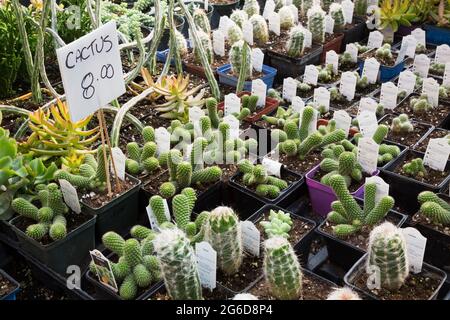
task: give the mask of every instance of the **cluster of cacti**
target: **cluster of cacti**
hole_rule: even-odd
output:
[[[138,10],[142,12],[146,11],[144,10],[149,10],[152,5],[153,5],[154,1],[152,0],[137,0],[133,5],[133,9]]]
[[[389,131],[389,127],[383,124],[379,124],[374,132],[372,136],[372,138],[376,143],[380,145],[386,137]],[[354,135],[354,137],[357,144],[359,140],[359,138],[363,137],[364,136],[360,133],[358,133]],[[347,150],[350,151],[352,150]]]
[[[249,17],[246,11],[242,10],[233,10],[233,11],[230,16],[230,20],[232,21],[238,26],[242,29],[245,21],[247,21]]]
[[[119,258],[117,263],[111,262],[111,269],[117,284],[119,285],[119,294],[122,299],[129,300],[136,298],[139,288],[148,288],[151,284],[161,280],[161,271],[159,262],[157,258],[154,254],[154,247],[153,242],[156,235],[152,230],[142,226],[138,225],[133,227],[130,231],[132,238],[126,240],[118,234],[112,231],[105,233],[102,237],[102,241],[105,247],[115,253]],[[90,268],[91,272],[97,273],[97,266],[91,261]]]
[[[134,142],[127,143],[127,150],[126,171],[131,174],[136,175],[142,173],[142,172],[151,173],[158,169],[160,167],[160,163],[156,155],[157,147],[155,139],[154,127],[148,126],[143,128],[142,132],[142,136],[144,141],[144,144],[141,148],[138,143]]]
[[[331,185],[331,179],[334,175],[338,174],[342,176],[345,182],[347,187],[351,184],[352,180],[358,182],[362,181],[362,169],[361,165],[357,162],[357,158],[354,152],[346,151],[342,145],[333,145],[322,151],[323,160],[321,161],[320,166],[321,170],[327,173],[321,178],[320,182],[326,185]]]
[[[388,163],[399,155],[401,151],[399,147],[395,145],[381,144],[380,145],[379,149],[378,162],[378,166],[381,166]]]
[[[421,205],[419,213],[429,219],[434,223],[446,226],[450,225],[450,206],[447,201],[443,200],[437,195],[430,191],[422,191],[418,196],[418,200]]]
[[[379,223],[393,207],[395,202],[393,198],[389,196],[385,196],[376,203],[375,199],[377,188],[376,182],[367,182],[364,187],[364,208],[362,209],[350,193],[346,185],[346,182],[343,176],[336,174],[329,178],[330,185],[337,197],[337,201],[332,202],[331,207],[332,211],[327,215],[327,220],[333,224],[332,230],[337,237],[344,238],[354,234],[361,230],[362,226],[373,226]]]
[[[253,39],[258,45],[263,46],[268,42],[269,38],[269,32],[267,23],[265,19],[260,15],[254,15],[249,18],[249,20],[252,24],[253,28]]]
[[[442,84],[439,88],[439,98],[447,99],[449,95],[449,88],[443,85]]]
[[[330,7],[329,8],[329,12],[330,16],[334,19],[334,32],[341,32],[344,30],[345,24],[345,20],[342,7],[339,3],[332,3]]]
[[[175,32],[175,37],[176,45],[181,57],[185,56],[188,52],[188,47],[187,42],[183,34],[179,31],[175,29],[174,34]]]
[[[214,52],[211,37],[211,35],[201,30],[197,30],[197,34],[202,45],[207,58],[207,61],[211,64],[213,63],[214,59]],[[194,46],[194,52],[195,62],[197,63],[201,63],[200,51],[198,48],[198,46]]]
[[[299,117],[299,113],[294,111],[292,107],[290,107],[286,109],[282,107],[278,107],[277,111],[276,111],[275,115],[271,116],[263,115],[261,119],[271,125],[277,126],[279,128],[283,128],[287,120],[293,120],[297,121]]]
[[[410,101],[410,106],[415,114],[422,114],[430,111],[433,109],[433,105],[429,102],[428,103],[428,98],[426,94],[423,94],[417,98],[412,98]]]
[[[287,239],[279,236],[275,236],[270,238],[264,242],[264,271],[265,279],[269,287],[271,294],[276,298],[282,300],[293,300],[301,298],[302,294],[302,273],[298,259],[291,245]]]
[[[354,62],[352,57],[350,53],[348,52],[343,52],[339,57],[339,66],[346,69],[349,68],[353,68],[356,64],[356,62]]]
[[[412,124],[409,120],[409,119],[408,115],[404,114],[402,114],[397,117],[396,117],[392,120],[391,129],[392,133],[395,135],[406,135],[414,130],[414,128]]]
[[[385,43],[382,47],[378,48],[375,52],[375,58],[381,62],[383,64],[388,64],[393,61],[394,57],[391,50],[391,46],[389,43]]]
[[[368,4],[368,0],[354,0],[354,11],[355,15],[362,16],[366,16],[367,12]]]
[[[65,238],[67,234],[67,223],[65,215],[70,211],[64,202],[62,193],[57,184],[53,183],[46,185],[39,185],[35,188],[38,191],[37,198],[40,204],[39,208],[29,201],[24,198],[16,198],[11,202],[11,206],[14,211],[23,217],[37,222],[29,225],[26,229],[25,233],[31,238],[35,240],[40,240],[48,234],[51,239],[55,241]]]
[[[288,56],[293,57],[299,57],[303,55],[304,49],[304,39],[305,37],[304,32],[304,28],[300,26],[297,26],[290,29],[288,41],[286,43],[286,51]]]
[[[197,259],[194,250],[191,245],[189,240],[183,232],[176,228],[168,228],[162,230],[155,238],[153,242],[156,253],[160,263],[162,276],[164,280],[165,286],[170,297],[174,300],[202,300],[202,291],[197,264]]]
[[[344,288],[338,288],[334,290],[328,295],[327,300],[361,300],[361,299],[357,293],[351,289],[347,287],[342,287]]]
[[[325,42],[325,13],[319,6],[315,6],[309,9],[307,14],[308,16],[308,20],[307,24],[308,28],[312,35],[312,42],[321,44]]]
[[[368,46],[360,44],[361,43],[354,43],[358,50],[358,54],[362,54],[370,50]]]
[[[210,34],[211,30],[210,22],[206,13],[204,9],[199,8],[195,8],[192,15],[197,30],[201,30],[207,34]]]
[[[330,102],[339,103],[344,103],[347,101],[348,101],[346,96],[343,95],[337,87],[333,87],[329,89],[330,95]]]
[[[431,63],[429,68],[429,72],[434,75],[443,76],[445,71],[445,64],[441,63],[438,63],[435,62]]]
[[[239,77],[240,73],[243,72],[244,79],[250,79],[252,75],[252,59],[251,50],[247,43],[242,40],[234,43],[231,48],[229,52],[229,60],[231,67],[232,73],[237,77]]]
[[[291,230],[293,223],[289,213],[286,213],[281,210],[276,211],[274,210],[270,210],[269,217],[269,221],[264,220],[259,223],[263,228],[268,238],[276,236],[280,236],[285,238],[289,238],[289,231]]]
[[[312,90],[313,88],[313,86],[307,83],[301,82],[299,81],[297,85],[297,90],[302,94],[306,94]]]
[[[254,15],[259,15],[260,13],[260,8],[259,4],[257,0],[245,0],[242,10],[249,16],[247,17],[251,17]]]
[[[278,101],[278,102],[282,102],[284,99],[282,97],[281,93],[277,90],[273,88],[269,88],[267,92],[267,97],[273,98],[274,99]]]
[[[320,66],[317,66],[318,72],[319,70],[318,77],[318,81],[322,83],[327,83],[331,82],[334,78],[333,65],[331,64],[329,64],[324,67]]]
[[[418,54],[425,54],[427,50],[426,46],[420,43],[419,42],[416,46],[415,52],[416,56]],[[445,65],[444,66],[445,68]],[[430,67],[431,69],[431,66]]]
[[[242,183],[246,186],[254,186],[256,192],[259,196],[271,199],[275,199],[280,195],[281,191],[288,187],[288,183],[282,179],[269,175],[267,171],[263,165],[254,165],[247,159],[242,159],[238,164],[239,172],[243,173],[242,174]]]
[[[368,87],[370,84],[368,80],[367,76],[365,76],[365,75],[361,77],[358,72],[354,72],[355,75],[357,79],[356,84],[356,89],[358,90],[362,90]]]
[[[321,5],[322,9],[326,12],[329,12],[330,8],[330,6],[335,2],[332,0],[321,0],[320,3],[321,1]]]
[[[284,6],[279,10],[278,14],[280,19],[280,28],[283,29],[289,29],[293,27],[295,23],[295,18],[293,12],[289,6]]]
[[[241,40],[243,40],[243,33],[241,27],[239,27],[236,23],[232,23],[228,28],[227,36],[229,44],[232,46],[232,45]]]
[[[375,271],[381,287],[392,291],[399,290],[404,283],[409,274],[409,265],[405,240],[401,230],[388,221],[373,229],[370,235],[366,271],[369,275]]]
[[[427,171],[424,165],[423,160],[422,158],[417,158],[413,159],[409,162],[404,164],[402,168],[404,173],[408,175],[408,176],[420,178],[427,176]]]

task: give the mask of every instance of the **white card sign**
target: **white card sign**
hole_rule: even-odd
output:
[[[363,169],[363,171],[369,174],[373,174],[377,169],[378,158],[379,146],[371,137],[363,137],[358,140],[358,148],[357,159],[359,163]]]
[[[373,176],[371,177],[367,177],[366,180],[366,184],[369,183],[374,183],[376,184],[375,203],[376,204],[378,204],[380,200],[384,197],[389,195],[389,184],[386,183],[381,177],[377,176]]]
[[[312,45],[312,35],[311,31],[305,28],[304,29],[303,31],[304,35],[304,47],[306,48],[310,48]]]
[[[446,63],[450,61],[450,47],[446,44],[441,45],[437,46],[435,56],[435,60],[434,62],[442,64]]]
[[[62,179],[58,179],[64,200],[64,201],[71,210],[78,214],[81,213],[81,209],[77,191],[73,185],[68,182],[69,181]]]
[[[339,89],[341,93],[345,96],[348,101],[350,101],[354,99],[356,88],[356,84],[357,80],[356,75],[352,72],[348,71],[341,74],[340,87]]]
[[[197,260],[197,264],[200,281],[203,287],[213,290],[216,286],[217,259],[217,253],[211,246],[208,242],[203,241],[195,244],[195,252]]]
[[[219,21],[219,25],[218,29],[221,30],[225,37],[226,38],[227,38],[228,32],[228,30],[232,22],[228,17],[229,16],[222,15],[224,16],[221,16]]]
[[[345,53],[346,52],[350,54],[352,58],[352,62],[356,63],[357,61],[358,53],[358,49],[355,44],[351,43],[350,43],[346,45]]]
[[[242,235],[242,241],[245,252],[246,251],[252,255],[258,257],[260,256],[260,248],[261,244],[260,239],[260,231],[256,227],[253,222],[249,221],[241,221],[240,224]]]
[[[407,46],[407,48],[405,54],[405,55],[409,57],[414,58],[417,45],[417,41],[413,36],[409,35],[402,38],[401,48],[402,47]]]
[[[354,3],[350,0],[345,0],[341,2],[342,9],[346,25],[347,24],[351,24],[353,19],[354,5]]]
[[[426,44],[426,34],[424,30],[420,28],[417,28],[411,32],[411,34],[417,41],[417,43],[422,45],[423,46],[427,45]]]
[[[423,263],[426,246],[427,240],[417,229],[410,227],[406,228],[401,228],[402,232],[405,239],[406,245],[407,254],[410,271],[417,274],[421,272]]]
[[[444,138],[439,138],[435,139],[430,139],[423,160],[424,164],[435,170],[443,172],[445,169],[450,153],[450,146],[448,143],[448,139]]]
[[[357,115],[359,116],[364,111],[376,114],[376,109],[377,111],[378,104],[373,98],[367,97],[363,97],[360,101]]]
[[[274,12],[272,12],[269,16],[268,22],[268,26],[269,30],[273,32],[278,36],[279,36],[281,31],[280,22],[280,17],[278,13]]]
[[[252,95],[254,95],[258,96],[258,99],[257,106],[264,106],[265,104],[267,87],[265,83],[260,79],[257,79],[252,81]]]
[[[370,32],[367,45],[369,49],[378,48],[380,48],[381,47],[383,43],[384,37],[382,33],[378,31],[373,31],[371,32]]]
[[[291,4],[290,3],[289,5],[287,0],[286,4],[292,12],[294,17],[294,22],[296,25],[299,21],[298,20],[298,9],[295,5]]]
[[[316,86],[318,81],[318,76],[319,72],[316,66],[312,65],[307,65],[305,68],[305,70],[303,80],[304,83],[310,84],[314,86]]]
[[[225,56],[225,36],[221,30],[219,29],[214,31],[213,32],[213,49],[215,54],[221,56]]]
[[[273,175],[277,177],[281,177],[281,170],[282,164],[279,162],[271,159],[267,157],[264,157],[262,161],[262,164],[267,171],[267,172],[269,175]]]
[[[242,29],[244,39],[249,45],[253,45],[254,40],[253,39],[253,27],[252,23],[249,20],[245,20],[243,24]]]
[[[330,102],[330,91],[323,87],[319,87],[314,90],[314,103],[318,105],[319,106],[324,106],[327,111],[329,110]]]
[[[94,268],[99,282],[103,285],[109,288],[115,292],[118,292],[119,290],[109,259],[104,256],[99,250],[95,249],[91,251],[89,251],[92,263],[94,264]],[[108,270],[107,271],[107,275],[105,275],[104,269]],[[101,272],[100,270],[101,267]]]
[[[56,50],[62,80],[68,104],[70,117],[73,122],[78,121],[92,114],[126,92],[118,43],[118,36],[115,21],[110,21],[101,27],[78,39]]]
[[[338,129],[342,129],[346,132],[346,138],[348,135],[352,120],[349,114],[344,110],[337,110],[339,111],[335,111],[333,115],[333,118],[336,122],[336,128]]]
[[[160,155],[163,153],[168,152],[170,149],[170,136],[171,136],[167,129],[163,127],[160,127],[155,130],[155,141],[157,145],[157,154]]]
[[[329,34],[333,34],[335,21],[334,20],[330,15],[326,15],[325,18],[325,32]]]
[[[229,124],[230,128],[229,133],[231,139],[235,139],[239,138],[239,120],[233,115],[228,115],[223,118],[223,120],[224,122]]]
[[[118,178],[124,181],[125,179],[125,163],[127,158],[119,147],[115,147],[111,149],[111,154],[112,156],[111,161],[114,161],[114,165],[117,172]],[[111,169],[113,169],[112,167],[111,165]]]
[[[390,82],[384,82],[386,83],[382,83],[381,87],[380,98],[380,102],[383,106],[385,108],[393,110],[397,105],[398,88],[394,83]]]
[[[300,113],[303,108],[305,107],[305,103],[304,102],[300,97],[296,96],[292,98],[292,102],[291,103],[292,109],[296,112]]]
[[[362,76],[366,76],[368,80],[369,83],[372,84],[376,83],[378,77],[378,73],[380,68],[380,64],[373,56],[372,58],[365,60],[363,69],[362,74]]]
[[[234,114],[235,113],[239,113],[241,104],[240,99],[235,93],[230,93],[224,96],[224,114],[225,116]]]
[[[439,102],[439,84],[436,79],[432,78],[428,78],[423,80],[422,90],[422,94],[426,94],[429,102],[435,107],[437,107]]]
[[[333,67],[333,73],[336,74],[338,73],[339,60],[339,56],[337,54],[334,50],[331,50],[326,52],[326,56],[325,65],[327,65],[331,64]]]
[[[293,97],[295,97],[297,93],[297,80],[293,79],[292,77],[288,77],[283,80],[283,89],[282,93],[283,99],[288,100],[286,101],[291,102]]]
[[[265,6],[263,12],[263,16],[266,20],[269,19],[270,14],[275,11],[276,5],[274,1],[275,0],[267,0],[265,4]]]
[[[365,137],[372,137],[377,128],[377,119],[375,113],[367,111],[362,111],[357,117],[360,133]],[[377,155],[376,160],[378,157]]]
[[[416,75],[412,72],[408,70],[407,70],[400,73],[398,83],[398,88],[399,92],[402,91],[406,91],[407,95],[411,94],[414,90],[416,81]]]
[[[428,76],[429,69],[430,65],[430,59],[427,55],[423,54],[420,54],[415,56],[414,60],[413,69],[421,78],[427,78]]]
[[[259,72],[262,72],[264,58],[264,54],[262,50],[258,48],[253,48],[252,51],[252,63],[253,69]]]

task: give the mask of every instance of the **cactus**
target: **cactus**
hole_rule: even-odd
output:
[[[442,199],[431,191],[422,191],[418,196],[418,200],[421,205],[419,213],[430,219],[433,223],[438,224],[445,226],[450,225],[450,205],[446,201]]]
[[[199,8],[195,8],[192,15],[197,30],[201,30],[207,34],[211,34],[211,28],[209,20],[206,13],[204,9]]]
[[[244,68],[243,73],[244,71],[244,78],[247,79],[251,78],[252,73],[251,52],[250,50],[246,50],[247,54],[246,59],[244,59],[242,55],[244,50],[243,49],[244,46],[249,46],[242,39],[232,45],[229,54],[229,58],[231,66],[231,70],[236,77],[239,77],[242,68]],[[247,62],[243,65],[242,64],[243,59]]]
[[[154,131],[153,127],[148,126],[143,128],[142,133],[145,143],[141,148],[136,142],[131,142],[127,144],[127,156],[126,163],[125,167],[127,172],[134,175],[137,175],[143,172],[150,173],[155,171],[160,168],[160,163],[156,156],[157,145],[154,141]]]
[[[303,55],[304,47],[304,32],[302,27],[298,26],[296,26],[291,29],[289,33],[289,37],[288,40],[286,44],[286,49],[288,56],[293,57],[299,57]]]
[[[259,4],[257,0],[245,0],[242,10],[249,16],[247,17],[251,17],[255,15],[259,15],[260,13],[260,8]]]
[[[249,17],[246,11],[242,10],[233,10],[233,11],[230,16],[230,18],[238,27],[242,29],[245,21],[247,21]]]
[[[416,158],[403,165],[402,170],[403,168],[403,172],[409,176],[417,178],[421,178],[427,176],[427,171],[425,167],[421,158]]]
[[[327,154],[327,158],[323,159],[320,165],[322,171],[329,172],[321,178],[321,183],[326,185],[330,185],[330,178],[335,174],[340,174],[345,180],[347,187],[349,187],[353,179],[358,182],[362,180],[362,170],[361,166],[357,162],[356,157],[354,152],[344,151],[337,156],[336,154],[330,155]]]
[[[394,135],[405,135],[411,132],[413,132],[414,128],[407,115],[405,114],[401,114],[397,117],[396,117],[392,120],[391,129]]]
[[[212,64],[214,60],[214,54],[213,47],[211,39],[210,34],[207,33],[201,30],[197,30],[197,34],[205,52],[207,60],[209,64]],[[197,48],[199,47],[197,46],[194,47],[194,52],[195,62],[199,64],[201,63],[200,51]]]
[[[186,39],[185,38],[182,33],[175,29],[175,39],[178,51],[179,51],[181,57],[185,56],[188,52],[188,48]]]
[[[320,3],[321,1],[321,5],[322,9],[326,12],[329,12],[330,10],[330,6],[335,2],[331,0],[321,0]]]
[[[445,71],[445,64],[441,63],[438,63],[434,62],[430,64],[430,66],[429,70],[430,74],[436,75],[439,76],[443,76]],[[417,53],[417,50],[416,51]]]
[[[419,98],[412,98],[410,101],[410,106],[412,109],[414,114],[419,115],[426,113],[434,109],[432,104],[428,102],[428,99],[426,94],[422,94]]]
[[[395,61],[391,50],[391,46],[389,43],[385,43],[382,47],[378,48],[375,52],[375,57],[381,64],[386,65],[393,63]]]
[[[302,4],[301,8],[302,16],[306,17],[308,15],[308,11],[312,8],[314,4],[314,0],[302,0]]]
[[[252,23],[253,27],[253,38],[256,43],[260,46],[264,46],[269,40],[269,35],[268,26],[265,19],[262,16],[258,15],[254,15],[250,17],[249,21]]]
[[[279,11],[278,13],[280,18],[280,28],[283,29],[289,29],[293,27],[295,23],[295,18],[293,13],[290,7],[288,6],[283,6]]]
[[[319,7],[321,6],[315,6],[308,10],[308,28],[312,34],[312,39],[314,43],[322,44],[325,40],[325,12]]]
[[[334,20],[334,32],[342,32],[344,29],[345,24],[345,20],[343,12],[342,7],[339,3],[332,3],[329,9],[329,12],[331,16]]]
[[[289,238],[289,231],[291,230],[293,223],[289,213],[286,213],[281,210],[278,211],[270,210],[269,217],[269,221],[261,221],[260,224],[263,228],[268,238],[276,236],[280,236],[285,238]]]
[[[228,40],[228,41],[231,46],[237,42],[241,40],[243,40],[243,33],[240,27],[235,23],[233,23],[228,29],[228,34],[227,32]]]
[[[266,281],[269,286],[271,294],[276,298],[282,300],[292,300],[299,299],[302,295],[302,272],[296,254],[287,239],[279,236],[275,236],[265,241],[264,246],[264,273]]]
[[[409,266],[406,248],[406,242],[400,229],[388,222],[386,222],[373,229],[370,235],[367,262],[367,272],[370,273],[373,267],[377,267],[379,271],[380,287],[393,291],[399,290],[404,283],[409,274]]]
[[[366,16],[367,12],[368,2],[368,0],[354,0],[354,11],[355,15],[362,16]]]
[[[361,299],[357,293],[351,289],[347,287],[342,287],[344,288],[338,288],[334,290],[328,295],[327,300],[361,300]]]
[[[200,282],[195,253],[189,241],[182,231],[178,229],[164,229],[157,236],[154,241],[155,250],[161,265],[161,271],[167,291],[171,298],[175,300],[202,300],[202,290]]]

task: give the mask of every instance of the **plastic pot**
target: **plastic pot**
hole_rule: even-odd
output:
[[[160,42],[158,45],[157,51],[163,51],[169,48],[170,34],[170,29],[166,27],[165,27],[163,31],[163,33],[161,37]],[[174,14],[174,18],[176,27],[177,30],[181,32],[184,28],[185,20],[183,16],[176,14]]]
[[[355,285],[355,280],[357,276],[362,274],[366,272],[365,268],[368,254],[366,254],[351,268],[345,276],[344,280],[346,284],[357,292],[361,292],[372,299],[379,300],[379,298],[375,295],[368,289],[361,289]],[[437,296],[447,277],[446,273],[439,269],[424,262],[421,273],[431,277],[440,279],[440,284],[433,294],[427,300],[435,300]]]
[[[184,1],[184,4],[190,9],[190,5],[191,3],[198,7],[198,8],[205,9],[204,2],[202,1],[195,0],[193,1],[186,0],[188,1]],[[208,5],[208,9],[206,12],[208,18],[210,23],[214,12],[214,8],[212,4],[210,2]],[[185,22],[182,28],[181,33],[185,36],[183,37],[188,38],[189,34],[188,29],[189,31],[189,23]],[[181,9],[182,8],[176,7],[174,12],[178,15],[183,16]],[[192,16],[193,10],[189,10]]]
[[[231,64],[228,64],[221,66],[216,69],[218,74],[220,84],[221,83],[233,87],[237,87],[238,78],[234,76],[229,74],[229,72],[231,69]],[[272,88],[275,77],[277,73],[276,69],[266,65],[263,65],[262,70],[263,75],[260,79],[265,83],[268,89]],[[245,81],[243,89],[245,91],[251,91],[252,87],[252,81]]]
[[[83,211],[97,216],[97,218],[95,230],[97,243],[99,243],[103,234],[109,231],[114,231],[120,234],[128,232],[130,228],[136,224],[138,218],[139,208],[139,193],[141,182],[137,179],[130,175],[126,174],[126,178],[135,185],[118,196],[108,203],[98,208],[93,208],[83,199],[79,200],[83,206]]]
[[[233,298],[236,294],[236,293],[223,286],[219,283],[216,283],[216,287],[213,291],[218,293],[219,297],[220,296],[219,300],[229,300]],[[150,300],[156,300],[154,297],[158,294],[164,295],[168,294],[164,283],[162,283],[159,287],[153,290],[153,291],[147,299]],[[203,293],[210,291],[208,290],[210,289],[204,288],[203,289]],[[204,300],[211,300],[207,297],[203,296]]]
[[[19,247],[57,273],[62,275],[66,275],[67,267],[72,265],[76,265],[82,267],[86,266],[88,261],[89,251],[95,248],[95,226],[96,216],[87,212],[82,214],[88,215],[89,219],[75,229],[68,233],[65,238],[45,245],[29,237],[20,229],[16,227],[16,223],[25,218],[18,216],[10,221],[11,226],[16,233],[19,240]]]
[[[380,65],[378,77],[378,81],[383,83],[391,80],[399,75],[403,70],[405,66],[405,59],[393,66]],[[365,58],[358,57],[358,64],[360,76],[362,76],[362,73],[364,68]]]
[[[426,33],[426,42],[429,43],[436,45],[446,44],[450,45],[450,30],[449,28],[441,27],[435,26],[437,25],[424,24],[423,27]]]
[[[331,187],[323,184],[319,181],[315,181],[314,177],[320,169],[320,164],[319,164],[308,172],[305,177],[306,177],[306,184],[307,184],[311,202],[312,207],[314,212],[324,217],[331,211],[331,203],[337,199],[335,194]],[[364,182],[356,191],[350,194],[355,197],[362,198],[364,194]],[[372,176],[377,176],[379,173],[378,169]]]
[[[368,37],[369,33],[369,31],[366,26],[365,20],[359,17],[354,17],[353,20],[355,24],[351,29],[343,30],[344,36],[342,40],[341,51],[339,52],[344,52],[347,44],[352,43],[359,42]]]
[[[5,300],[3,301],[10,300],[8,301],[16,300],[16,295],[20,289],[20,287],[19,283],[4,271],[5,270],[0,269],[0,275],[1,277],[6,279],[11,283],[13,284],[14,288],[8,293],[0,298],[0,300]]]
[[[211,6],[212,5],[214,9],[213,14],[211,18],[211,29],[215,29],[218,28],[221,15],[222,16],[230,16],[233,10],[238,8],[239,4],[239,0],[234,1],[236,2],[222,4],[214,3],[211,2]]]
[[[337,53],[341,51],[342,42],[344,37],[344,33],[337,33],[335,37],[331,40],[324,44],[323,45],[323,49],[320,58],[320,63],[324,63],[326,59],[326,52],[333,50]]]

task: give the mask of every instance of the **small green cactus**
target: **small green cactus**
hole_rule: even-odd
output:
[[[228,28],[228,34],[227,32],[228,37],[228,41],[231,46],[244,38],[243,33],[240,27],[235,23]]]
[[[405,114],[401,114],[397,117],[396,117],[392,120],[391,129],[394,135],[406,135],[409,133],[414,131],[414,128],[412,124],[409,120],[409,116]]]
[[[352,180],[359,182],[362,180],[362,168],[357,161],[355,153],[348,151],[344,151],[338,155],[334,154],[327,154],[328,157],[323,159],[320,165],[322,170],[328,173],[321,178],[321,183],[326,185],[330,185],[330,180],[333,175],[338,174],[342,176],[345,180],[347,187],[350,186]]]
[[[286,49],[288,56],[297,58],[303,55],[304,47],[304,32],[302,27],[296,26],[291,29],[289,33],[289,38],[286,44]]]
[[[175,29],[175,39],[178,51],[179,51],[181,57],[185,56],[188,52],[188,47],[187,42],[183,34],[179,31]]]
[[[242,67],[244,70],[244,78],[247,79],[251,78],[252,72],[251,54],[251,50],[245,50],[247,54],[245,61],[247,62],[242,66],[243,57],[244,47],[249,45],[242,40],[240,40],[232,45],[229,54],[229,58],[231,66],[231,70],[236,77],[239,77]]]
[[[368,0],[354,0],[354,11],[355,15],[362,16],[366,17],[368,5]]]
[[[257,0],[245,0],[243,7],[243,10],[247,13],[248,17],[252,17],[254,15],[259,15],[260,13],[260,8],[259,4]]]
[[[249,21],[252,23],[253,27],[253,38],[256,43],[261,46],[263,46],[267,43],[269,39],[269,35],[268,26],[266,21],[263,16],[258,15],[254,15],[250,17]]]
[[[423,159],[419,158],[415,158],[409,162],[405,164],[404,164],[402,168],[404,173],[408,175],[408,176],[420,178],[427,176],[427,171],[423,163]]]
[[[286,213],[281,210],[275,211],[270,209],[269,217],[269,221],[261,221],[260,224],[263,228],[268,238],[276,236],[280,236],[285,238],[289,238],[289,231],[291,230],[293,223],[289,213]]]
[[[249,17],[246,11],[242,10],[233,10],[233,11],[230,16],[230,18],[238,27],[242,29],[245,21],[247,21]]]
[[[415,114],[418,115],[426,113],[434,109],[432,104],[428,102],[428,99],[426,94],[422,94],[420,97],[416,98],[412,98],[410,101],[410,106]]]
[[[334,20],[334,32],[341,32],[344,30],[345,24],[345,20],[342,7],[339,3],[332,3],[329,9],[329,12],[331,16]]]
[[[322,44],[325,40],[325,12],[318,6],[313,6],[308,12],[308,21],[307,26],[312,35],[312,39],[314,43]]]
[[[440,224],[446,226],[450,225],[450,206],[446,201],[442,199],[437,195],[430,191],[422,191],[418,196],[418,200],[421,205],[419,213],[423,215],[429,219],[436,224]]]
[[[361,299],[357,293],[351,289],[347,287],[342,287],[344,288],[338,288],[334,290],[328,295],[327,300],[361,300]]]

